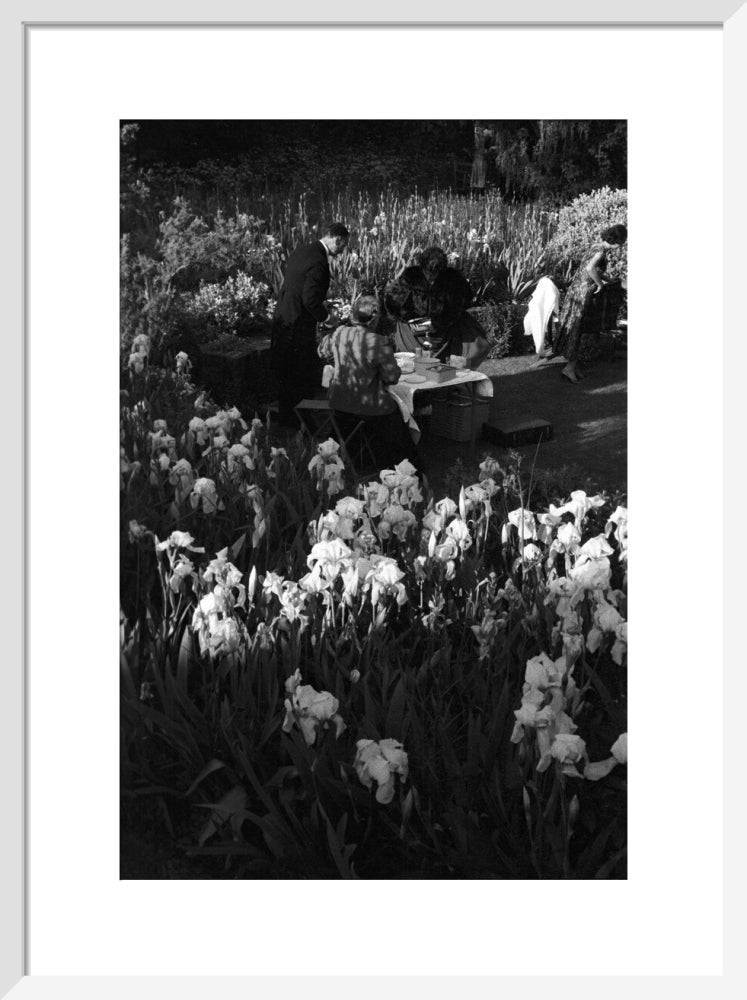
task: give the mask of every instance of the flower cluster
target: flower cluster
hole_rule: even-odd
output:
[[[176,354],[175,361],[175,371],[180,375],[188,376],[192,368],[192,364],[187,353],[183,351],[181,351]]]
[[[242,574],[227,558],[227,549],[222,549],[210,563],[202,575],[204,582],[213,585],[212,590],[202,596],[193,615],[192,628],[197,635],[202,655],[208,653],[212,658],[236,652],[240,647],[246,631],[234,613],[236,608],[245,607],[247,596],[246,587],[241,583]]]
[[[580,707],[580,695],[573,676],[575,663],[585,648],[597,654],[608,641],[611,660],[619,666],[623,665],[627,649],[627,624],[620,609],[624,606],[625,593],[611,588],[611,558],[613,551],[604,534],[595,536],[582,543],[581,530],[588,511],[599,504],[599,498],[588,498],[581,490],[572,495],[572,501],[539,517],[541,527],[549,530],[549,534],[534,533],[547,544],[548,580],[544,603],[554,610],[556,622],[552,630],[552,640],[561,650],[556,660],[544,652],[528,661],[521,706],[515,713],[516,720],[511,740],[520,743],[530,731],[536,733],[537,771],[544,771],[554,759],[560,762],[564,775],[582,777],[577,765],[587,762],[583,775],[595,779],[610,771],[617,759],[589,766],[585,742],[576,733],[577,727],[573,720]],[[566,575],[557,576],[556,563],[559,554],[563,557]],[[615,524],[625,524],[625,517],[620,513]],[[584,620],[592,622],[584,638]],[[572,515],[573,521],[560,520],[563,514]],[[622,558],[622,545],[618,538],[619,551]],[[535,525],[529,521],[530,532]]]
[[[141,374],[147,363],[151,348],[151,341],[147,334],[139,334],[133,339],[128,364],[131,371],[135,374]]]
[[[297,669],[285,682],[286,697],[284,702],[285,716],[282,727],[283,732],[290,733],[295,726],[299,729],[308,747],[316,745],[319,732],[334,727],[335,738],[339,739],[347,727],[339,712],[339,701],[329,692],[316,690],[310,685],[301,684],[301,671]],[[396,774],[403,783],[407,780],[409,768],[408,756],[401,743],[393,739],[378,740],[362,739],[357,741],[357,748],[353,765],[360,781],[367,789],[376,784],[375,799],[384,806],[393,800]]]
[[[219,332],[234,333],[243,326],[249,326],[272,318],[275,303],[268,285],[241,272],[234,277],[230,277],[222,284],[201,283],[197,292],[184,296],[182,304],[185,314],[192,319],[203,322],[208,321],[216,327]]]
[[[483,461],[478,482],[463,485],[457,498],[426,498],[415,469],[407,461],[381,472],[378,479],[360,485],[356,496],[343,494],[343,469],[336,441],[322,443],[308,465],[322,496],[322,507],[306,525],[307,547],[300,526],[293,550],[257,578],[264,552],[244,573],[235,565],[243,546],[256,546],[275,525],[278,493],[295,473],[285,449],[269,447],[265,425],[256,418],[248,423],[235,407],[215,410],[199,403],[180,438],[170,433],[166,420],[151,421],[147,407],[133,415],[143,430],[132,446],[135,455],[150,463],[150,480],[173,511],[175,525],[198,523],[214,538],[237,509],[239,529],[211,560],[188,532],[174,529],[163,542],[138,518],[130,518],[127,533],[134,545],[154,537],[166,604],[181,615],[191,606],[191,628],[202,656],[231,670],[247,670],[258,650],[269,651],[294,672],[285,684],[283,731],[299,730],[308,747],[319,746],[325,730],[340,738],[347,728],[340,705],[342,687],[327,691],[302,683],[301,672],[321,650],[326,657],[330,635],[359,645],[383,628],[412,630],[421,636],[439,635],[429,670],[465,631],[481,669],[489,673],[500,660],[496,649],[510,648],[516,623],[538,638],[541,652],[526,661],[521,704],[515,708],[512,741],[531,753],[539,774],[557,762],[559,774],[596,781],[624,761],[626,741],[614,743],[609,759],[590,764],[584,738],[578,733],[591,656],[624,667],[627,648],[626,598],[616,581],[627,554],[627,511],[620,506],[608,520],[604,532],[588,537],[589,515],[603,504],[603,498],[575,490],[566,502],[540,513],[521,507],[498,514],[509,485],[497,461]],[[384,805],[393,799],[397,778],[408,780],[408,759],[403,746],[394,739],[359,739],[353,767],[360,780]],[[483,557],[490,532],[495,545],[502,538],[507,572],[489,570]],[[121,461],[123,480],[137,472],[126,457],[123,438]],[[345,670],[351,686],[359,682],[366,667]]]
[[[572,675],[572,667],[568,670],[565,654],[554,661],[545,652],[527,661],[521,707],[514,713],[516,720],[511,738],[511,742],[520,742],[525,736],[528,729],[536,733],[536,747],[538,759],[537,770],[541,772],[547,769],[554,757],[558,759],[559,750],[554,749],[557,737],[563,737],[557,747],[565,748],[563,762],[565,774],[581,777],[575,768],[576,759],[569,759],[572,753],[578,752],[581,760],[585,752],[584,742],[576,737],[570,740],[577,728],[566,709],[572,713],[578,702],[578,694]]]
[[[327,492],[330,497],[342,491],[344,487],[344,464],[339,455],[340,444],[331,438],[317,446],[317,454],[313,456],[308,465],[309,472],[316,476],[317,486],[320,492],[324,489],[325,483]]]

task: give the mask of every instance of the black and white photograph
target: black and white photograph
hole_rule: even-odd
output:
[[[623,119],[270,119],[120,120],[120,494],[120,880],[363,879],[627,879],[628,123]]]

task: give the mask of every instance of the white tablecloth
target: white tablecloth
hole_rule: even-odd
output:
[[[413,416],[415,405],[415,393],[427,390],[437,390],[454,388],[471,383],[476,383],[475,390],[478,396],[485,398],[492,398],[494,391],[492,382],[488,376],[478,371],[466,370],[458,374],[455,378],[440,382],[428,379],[424,382],[412,383],[405,381],[401,378],[397,384],[389,386],[389,391],[394,397],[416,443],[420,436],[420,430]]]
[[[461,372],[454,378],[447,381],[438,382],[427,379],[423,382],[410,383],[401,379],[397,384],[387,387],[397,403],[404,421],[405,421],[416,444],[420,437],[420,429],[414,418],[415,400],[415,393],[423,390],[445,389],[457,387],[471,383],[477,383],[476,388],[477,395],[486,398],[491,398],[494,392],[492,382],[489,377],[478,371],[466,370]],[[322,383],[323,387],[328,388],[334,372],[334,367],[330,365],[324,365]]]

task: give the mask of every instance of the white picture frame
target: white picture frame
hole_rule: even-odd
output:
[[[114,969],[110,976],[27,976],[25,761],[28,719],[25,700],[27,628],[37,620],[25,603],[26,532],[40,529],[26,520],[25,469],[27,440],[25,429],[34,394],[28,391],[24,329],[30,304],[22,293],[27,277],[21,252],[29,177],[24,172],[24,111],[29,77],[24,55],[30,33],[46,27],[88,24],[156,31],[162,26],[193,24],[236,26],[259,22],[308,27],[342,22],[366,27],[392,21],[401,27],[439,22],[438,30],[458,31],[463,25],[548,26],[558,30],[595,25],[659,28],[707,26],[723,32],[725,80],[725,252],[724,394],[727,410],[722,442],[719,415],[711,415],[714,451],[740,455],[739,373],[745,347],[737,332],[744,326],[740,301],[747,213],[741,187],[747,172],[747,143],[742,132],[747,88],[747,9],[740,0],[692,0],[675,4],[658,0],[636,1],[612,10],[581,0],[564,3],[561,20],[553,3],[467,2],[447,10],[443,2],[429,4],[427,22],[392,2],[378,3],[374,12],[354,13],[350,5],[328,2],[310,8],[298,2],[255,16],[240,3],[218,0],[206,11],[198,3],[157,1],[105,7],[81,0],[60,5],[9,0],[2,11],[3,96],[9,153],[4,159],[7,231],[3,271],[9,319],[5,350],[9,370],[17,375],[3,395],[2,406],[11,449],[5,460],[13,488],[2,491],[9,568],[3,576],[4,602],[10,640],[7,676],[1,706],[0,744],[5,765],[1,865],[0,995],[76,997],[138,993],[145,998],[172,991],[189,997],[212,986],[230,997],[257,987],[262,996],[281,996],[299,987],[298,969],[284,969],[277,977],[224,977],[217,983],[199,978],[157,976],[131,979]],[[745,992],[744,962],[736,941],[738,901],[744,888],[744,866],[738,847],[745,832],[744,809],[733,794],[726,802],[728,877],[724,884],[727,905],[724,944],[726,959],[722,976],[681,978],[670,986],[682,997]],[[366,978],[318,977],[303,980],[304,994],[324,995],[392,990],[397,995],[414,987],[406,978]],[[728,564],[724,598],[727,652],[724,662],[734,664],[744,657],[735,629],[742,613],[735,555],[723,544]],[[720,781],[717,706],[711,706],[712,719],[689,720],[677,737],[687,753],[713,753],[715,781]],[[605,977],[569,977],[553,981],[552,991],[583,998],[601,989],[621,994],[630,988],[621,975]],[[467,955],[461,979],[418,980],[417,988],[437,993],[461,984],[481,997],[504,983],[472,976]],[[737,504],[745,484],[741,462],[725,463],[723,524],[739,524]],[[724,715],[737,731],[745,681],[732,670],[725,675],[729,693]],[[726,755],[727,788],[740,787],[743,780],[737,744]],[[546,990],[552,968],[510,981],[522,990]],[[662,756],[670,767],[675,736],[669,733]],[[569,946],[584,947],[577,928],[569,936]],[[645,981],[653,989],[667,988],[659,976]],[[553,915],[542,914],[543,927],[554,927]],[[713,522],[720,531],[720,511],[713,511]],[[709,627],[720,633],[721,623],[711,621]],[[703,750],[709,724],[711,745]],[[719,672],[718,656],[709,669]],[[712,495],[719,501],[719,482]],[[734,527],[728,539],[739,537]]]

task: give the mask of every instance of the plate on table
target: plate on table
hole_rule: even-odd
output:
[[[406,374],[401,377],[401,381],[406,382],[412,384],[420,384],[426,382],[427,380],[425,376],[419,374],[413,373],[411,374]]]

